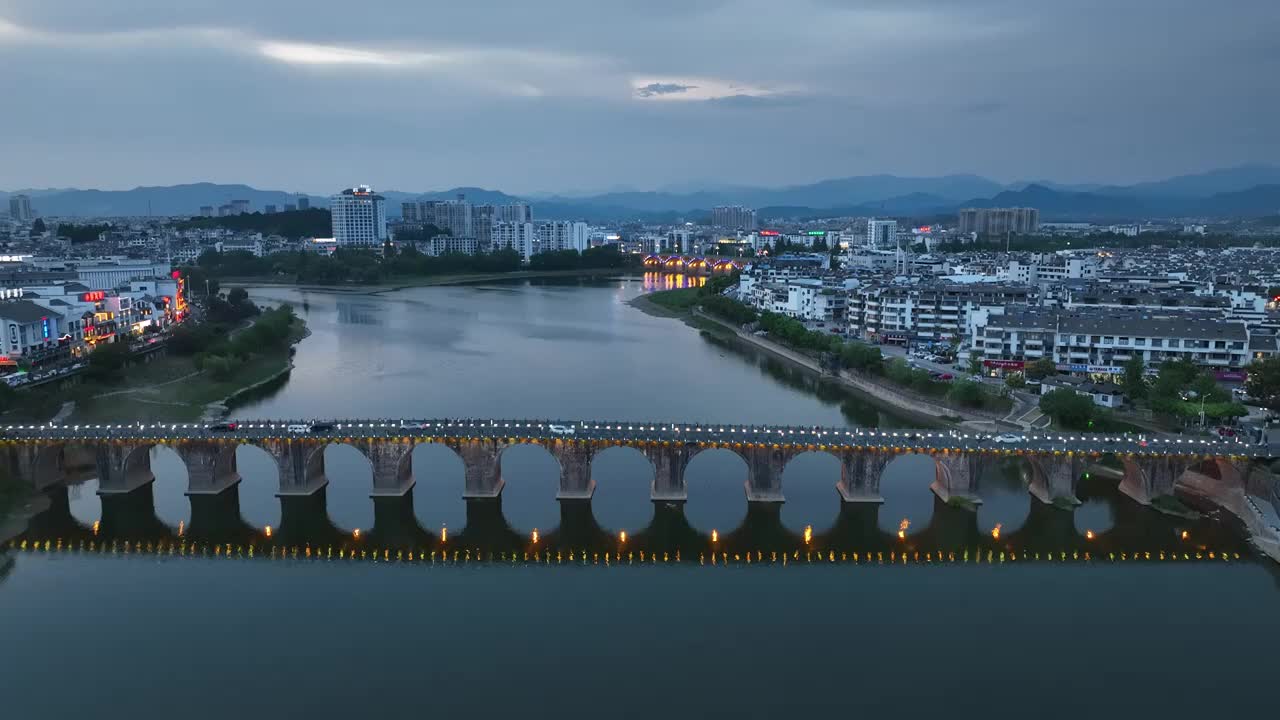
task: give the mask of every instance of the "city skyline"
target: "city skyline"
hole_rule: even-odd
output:
[[[1280,163],[1266,124],[1280,101],[1256,90],[1280,62],[1272,39],[1280,14],[1270,3],[1241,1],[1226,9],[1188,2],[1083,3],[1073,7],[994,0],[966,3],[812,0],[783,7],[761,1],[549,3],[532,10],[509,2],[429,9],[390,1],[354,14],[344,3],[228,3],[180,8],[144,0],[112,5],[0,0],[0,53],[9,68],[0,88],[11,99],[0,187],[92,187],[114,189],[204,180],[290,188],[325,195],[362,178],[380,188],[499,187],[514,193],[591,193],[624,187],[669,189],[691,184],[782,185],[879,172],[922,177],[971,172],[1007,183],[1048,178],[1064,183],[1130,183],[1254,162]]]

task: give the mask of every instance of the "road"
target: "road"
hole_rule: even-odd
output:
[[[326,440],[416,438],[433,440],[504,439],[519,441],[569,440],[633,444],[656,443],[835,449],[879,448],[925,452],[945,450],[1020,450],[1037,453],[1117,453],[1147,455],[1199,455],[1269,457],[1268,446],[1249,444],[1239,438],[1194,438],[1075,433],[1030,433],[1004,443],[989,434],[956,430],[887,430],[811,427],[759,426],[624,421],[439,419],[415,421],[415,427],[404,427],[400,420],[339,420],[331,421],[332,429],[310,432],[311,420],[252,421],[238,424],[233,430],[217,431],[218,425],[191,424],[13,425],[3,428],[0,439],[12,442],[130,440],[148,442],[219,439],[241,441],[309,438]]]

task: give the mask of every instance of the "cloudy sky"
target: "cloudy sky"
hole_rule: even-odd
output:
[[[883,172],[904,175],[979,173],[1001,181],[1128,182],[1251,162],[1280,163],[1280,2],[1271,0],[331,0],[0,0],[0,188],[66,186],[114,188],[206,180],[321,193],[362,181],[384,189],[425,190],[472,184],[514,192],[597,191],[621,186],[645,189],[701,182],[771,185]]]

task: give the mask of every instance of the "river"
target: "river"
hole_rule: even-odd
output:
[[[592,466],[598,486],[590,505],[558,503],[556,462],[538,447],[515,446],[502,456],[502,503],[467,508],[459,460],[442,447],[416,449],[412,498],[390,511],[374,510],[369,465],[352,447],[327,448],[324,505],[286,511],[275,494],[274,463],[254,447],[237,452],[242,481],[225,516],[232,556],[222,555],[221,537],[190,550],[183,532],[200,524],[185,493],[185,471],[172,450],[153,450],[154,485],[129,501],[148,544],[103,550],[108,535],[93,535],[105,512],[93,479],[52,493],[53,505],[0,572],[0,658],[5,659],[0,707],[8,717],[226,717],[238,713],[351,717],[374,713],[425,715],[791,716],[803,712],[871,714],[1207,715],[1274,709],[1274,660],[1280,649],[1280,573],[1253,555],[1226,521],[1177,521],[1127,500],[1101,473],[1082,482],[1075,512],[1041,506],[1028,494],[1018,465],[995,466],[983,479],[977,512],[948,507],[931,494],[932,460],[907,456],[891,464],[882,483],[883,505],[843,506],[834,488],[840,466],[828,455],[803,455],[786,468],[784,505],[749,509],[742,492],[746,466],[727,450],[701,453],[688,469],[689,498],[683,509],[650,502],[648,461],[632,450],[609,449]],[[895,427],[910,424],[766,356],[633,308],[628,300],[673,281],[649,274],[643,278],[512,282],[361,294],[258,288],[250,292],[259,303],[291,303],[309,325],[290,376],[233,411],[236,418],[415,417],[574,418]],[[376,528],[388,556],[337,559],[333,552]],[[282,524],[293,528],[276,553],[246,554]],[[440,536],[466,539],[452,556]],[[429,541],[441,554],[406,556]],[[290,511],[311,518],[302,534]]]

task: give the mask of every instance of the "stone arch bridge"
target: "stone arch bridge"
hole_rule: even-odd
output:
[[[190,494],[217,494],[239,482],[235,450],[243,444],[259,447],[276,459],[281,496],[311,495],[327,485],[323,450],[330,444],[348,444],[364,454],[373,468],[372,495],[403,495],[415,484],[411,451],[424,442],[449,447],[465,465],[465,498],[498,497],[503,487],[501,456],[508,446],[524,444],[542,446],[560,465],[559,499],[588,499],[595,490],[590,468],[595,454],[611,447],[632,447],[648,459],[652,465],[651,499],[678,503],[688,498],[684,472],[692,458],[706,450],[723,449],[739,455],[748,467],[744,493],[752,502],[782,502],[784,470],[791,459],[809,452],[827,453],[839,460],[842,474],[836,486],[846,502],[879,502],[881,477],[891,461],[906,454],[932,457],[935,467],[934,491],[945,500],[978,502],[977,485],[985,465],[1007,457],[1019,458],[1030,467],[1030,492],[1046,503],[1075,504],[1076,484],[1087,464],[1107,455],[1117,458],[1123,468],[1122,490],[1142,504],[1171,493],[1186,471],[1200,467],[1226,482],[1246,476],[1250,460],[1267,456],[1266,448],[1231,440],[1201,440],[1094,434],[1041,434],[999,439],[971,432],[926,430],[910,431],[657,422],[444,419],[427,421],[345,420],[320,423],[309,421],[246,421],[232,428],[191,424],[23,425],[0,428],[0,450],[9,470],[39,490],[65,482],[64,450],[74,444],[92,450],[102,494],[127,493],[151,482],[150,449],[158,445],[171,447],[187,466]]]

